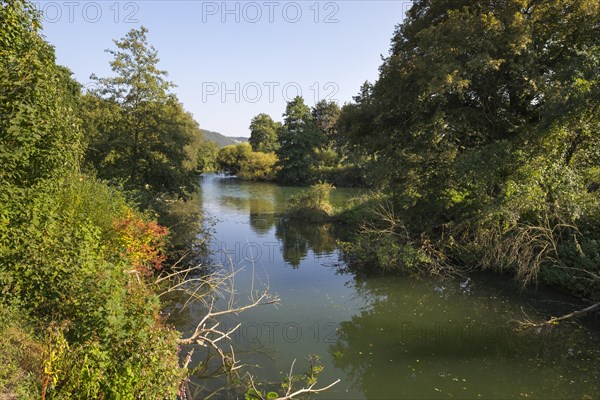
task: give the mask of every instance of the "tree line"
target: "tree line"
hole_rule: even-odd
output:
[[[361,264],[409,270],[424,269],[436,274],[461,265],[510,271],[525,285],[540,280],[571,292],[598,299],[600,295],[600,83],[598,76],[600,53],[600,6],[597,1],[577,0],[476,2],[472,1],[419,0],[414,2],[403,24],[398,25],[391,42],[390,54],[383,60],[377,82],[364,84],[352,103],[343,106],[336,128],[353,153],[372,155],[373,180],[381,195],[369,226],[352,246],[354,259]]]
[[[311,107],[305,104],[304,99],[299,96],[287,103],[282,122],[274,121],[272,117],[264,113],[258,114],[252,119],[249,127],[250,133],[249,143],[227,146],[213,153],[215,162],[210,164],[215,170],[247,180],[274,181],[285,184],[298,185],[307,185],[321,181],[326,181],[342,186],[365,186],[369,160],[369,156],[359,157],[349,149],[343,137],[339,135],[337,126],[341,111],[337,102],[322,100]]]
[[[301,185],[322,181],[340,185],[370,185],[372,192],[354,200],[340,218],[360,226],[353,241],[344,246],[349,269],[423,271],[439,275],[474,266],[512,272],[524,285],[540,280],[597,301],[600,295],[600,84],[598,77],[600,54],[600,6],[596,0],[523,1],[415,0],[403,24],[398,25],[376,82],[363,84],[353,101],[341,107],[326,101],[309,108],[300,97],[288,102],[281,124],[263,113],[252,119],[250,143],[219,150],[204,141],[198,126],[174,94],[144,27],[132,30],[110,50],[112,77],[94,77],[97,87],[85,92],[67,68],[56,64],[54,50],[42,37],[40,13],[26,0],[2,0],[0,10],[0,336],[0,395],[24,398],[173,398],[186,372],[179,364],[176,332],[164,322],[152,275],[163,267],[173,235],[166,226],[190,204],[199,172],[212,168],[243,177]]]

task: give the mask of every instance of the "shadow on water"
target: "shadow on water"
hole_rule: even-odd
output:
[[[368,300],[368,304],[348,320],[340,322],[337,341],[328,348],[335,367],[343,370],[353,387],[367,398],[519,398],[523,397],[544,398],[596,398],[600,392],[600,351],[598,335],[579,325],[569,325],[545,329],[517,330],[515,321],[524,318],[521,307],[535,308],[539,312],[547,308],[540,299],[544,296],[516,292],[507,281],[499,282],[497,278],[482,274],[473,279],[440,281],[386,277],[354,280],[354,287],[358,295]]]

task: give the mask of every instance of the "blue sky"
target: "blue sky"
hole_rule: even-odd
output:
[[[350,101],[365,80],[375,81],[382,55],[387,55],[395,25],[401,22],[410,1],[207,1],[66,1],[39,1],[36,6],[44,11],[44,33],[48,41],[55,45],[58,63],[69,66],[80,83],[89,84],[91,72],[103,77],[111,74],[108,64],[110,57],[104,50],[113,47],[112,39],[121,38],[131,29],[144,25],[149,29],[149,41],[158,50],[161,68],[169,71],[169,79],[179,86],[174,91],[204,129],[217,131],[230,136],[249,136],[248,126],[252,117],[261,112],[269,113],[275,120],[280,120],[287,100],[301,93],[309,105],[322,98],[336,100],[341,104]]]

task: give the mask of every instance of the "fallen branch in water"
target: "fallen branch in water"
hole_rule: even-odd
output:
[[[309,361],[311,364],[310,371],[310,376],[308,376],[308,386],[298,389],[294,391],[293,386],[295,379],[293,371],[296,360],[293,361],[288,375],[287,376],[287,389],[284,396],[273,398],[273,400],[290,400],[298,397],[304,395],[314,394],[326,391],[341,381],[340,378],[325,387],[315,389],[316,383],[317,385],[316,376],[319,372],[314,372],[314,362],[319,359],[315,356],[309,356]],[[249,384],[253,391],[251,396],[246,396],[251,398],[253,397],[260,400],[266,400],[271,399],[268,395],[266,396],[256,387],[253,376],[248,373]]]
[[[185,299],[182,309],[195,302],[202,304],[207,310],[196,326],[192,334],[177,341],[178,345],[198,345],[213,351],[220,358],[221,366],[214,373],[236,374],[239,369],[243,367],[236,358],[233,346],[223,347],[222,343],[226,340],[232,341],[232,334],[241,327],[241,323],[231,328],[223,328],[217,318],[226,315],[235,315],[252,308],[263,305],[277,304],[280,297],[269,295],[268,285],[258,292],[252,291],[249,296],[249,304],[238,305],[236,301],[235,276],[239,271],[207,273],[201,266],[196,266],[166,273],[158,278],[154,283],[159,287],[168,286],[160,294],[160,296],[177,293]],[[188,398],[187,393],[190,393],[187,378],[180,385],[180,398]],[[215,310],[215,303],[220,299],[226,299],[226,306],[220,310]],[[188,354],[184,362],[184,368],[188,368],[193,352],[193,348]],[[207,357],[211,354],[209,350]]]
[[[583,309],[579,310],[563,315],[559,317],[552,317],[546,321],[540,323],[536,323],[532,321],[530,317],[523,311],[527,318],[525,321],[517,321],[520,327],[524,329],[531,328],[536,328],[549,326],[556,325],[562,321],[577,318],[595,311],[600,309],[600,302],[599,302]]]
[[[221,365],[214,373],[221,372],[229,375],[238,374],[238,370],[243,367],[236,358],[233,348],[230,344],[226,350],[222,343],[226,340],[232,340],[232,334],[241,327],[241,323],[229,329],[221,327],[221,323],[216,319],[225,315],[235,315],[258,306],[279,303],[279,297],[270,295],[266,286],[260,291],[251,290],[248,304],[240,305],[236,304],[235,275],[240,271],[220,272],[209,274],[203,274],[204,270],[199,266],[167,273],[157,278],[156,285],[161,286],[168,284],[167,289],[162,292],[160,296],[172,293],[180,293],[187,297],[183,305],[183,309],[193,302],[199,302],[205,306],[207,310],[196,326],[192,334],[177,341],[178,345],[199,345],[208,349],[207,357],[212,349],[216,356],[220,358]],[[285,394],[275,400],[289,400],[302,396],[319,393],[327,390],[339,383],[339,379],[325,387],[315,388],[317,382],[316,378],[322,367],[316,365],[318,361],[318,356],[309,356],[310,369],[301,380],[305,383],[304,387],[293,389],[294,384],[298,382],[298,378],[293,375],[295,360],[292,364],[287,379],[287,384],[284,388]],[[188,379],[184,379],[181,383],[179,389],[179,398],[183,399],[192,398]],[[251,375],[248,372],[249,386],[254,390],[253,397],[262,400],[267,400],[268,396],[258,391]],[[183,364],[184,369],[189,367],[194,350],[193,347],[187,354]],[[215,310],[215,304],[219,298],[226,300],[226,306],[221,310]]]

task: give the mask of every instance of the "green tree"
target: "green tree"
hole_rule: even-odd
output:
[[[201,172],[211,172],[217,170],[217,156],[219,151],[219,147],[215,142],[204,140],[198,149],[198,170]]]
[[[88,95],[86,101],[86,134],[89,147],[86,158],[95,168],[100,177],[110,179],[115,178],[125,181],[127,186],[134,189],[180,196],[193,189],[195,184],[194,173],[197,166],[198,147],[202,140],[201,132],[197,123],[169,90],[174,85],[166,80],[167,72],[158,68],[159,61],[156,49],[148,44],[146,27],[132,29],[122,40],[115,40],[116,50],[108,50],[114,59],[109,63],[116,76],[107,78],[91,77],[98,82],[98,88]]]
[[[341,112],[340,108],[336,102],[332,101],[320,100],[312,109],[312,114],[315,124],[320,131],[327,139],[326,146],[333,149],[338,149],[338,133],[337,124]]]
[[[55,64],[54,50],[43,38],[41,34],[40,16],[35,10],[33,5],[24,1],[15,0],[2,3],[0,10],[0,93],[0,178],[1,193],[7,195],[10,186],[25,188],[44,180],[75,171],[82,153],[80,124],[78,119],[70,110],[74,105],[74,96],[78,94],[77,83],[73,81],[68,70]],[[8,199],[0,197],[0,203],[5,203]]]
[[[352,142],[377,155],[378,159],[390,172],[381,176],[409,204],[415,205],[415,216],[434,223],[456,218],[454,212],[464,215],[467,205],[494,200],[512,172],[532,156],[518,157],[518,148],[547,152],[541,145],[552,133],[550,127],[561,119],[586,121],[597,103],[592,68],[596,40],[598,5],[592,1],[556,1],[525,4],[519,0],[488,3],[437,1],[416,1],[404,24],[398,27],[392,42],[391,54],[384,62],[378,82],[371,88],[364,88],[356,105],[347,107],[342,123]],[[570,140],[565,139],[563,152],[570,146]],[[580,89],[588,85],[587,92]]]
[[[251,134],[249,141],[254,151],[259,151],[267,153],[277,151],[279,144],[278,136],[281,129],[281,123],[273,121],[273,120],[268,114],[261,113],[253,118],[249,127]]]
[[[366,80],[362,85],[358,94],[353,97],[354,102],[344,104],[341,110],[340,115],[337,121],[338,141],[342,146],[346,146],[353,154],[365,150],[370,153],[374,153],[377,148],[370,146],[374,143],[370,139],[372,131],[372,124],[374,119],[375,109],[372,103],[372,97],[373,85]]]
[[[166,230],[132,210],[121,192],[80,174],[79,165],[82,154],[80,120],[76,112],[80,104],[80,87],[67,69],[56,65],[52,46],[45,41],[40,31],[40,17],[31,3],[18,0],[7,0],[0,3],[0,159],[3,164],[0,173],[0,333],[4,337],[0,352],[0,398],[173,398],[183,375],[177,356],[177,333],[162,324],[159,317],[160,301],[138,273],[145,267],[159,266],[161,246],[155,241],[166,234]],[[153,264],[142,255],[153,254]]]
[[[235,145],[225,146],[218,151],[216,162],[218,171],[219,171],[228,175],[238,175],[242,167],[243,163],[247,160],[252,152],[252,149],[249,143],[242,143]]]
[[[390,54],[383,62],[377,83],[363,87],[355,103],[344,107],[339,126],[350,146],[374,157],[379,167],[378,183],[393,195],[396,210],[401,210],[404,223],[413,236],[423,235],[454,243],[452,249],[468,248],[463,257],[478,248],[495,263],[516,266],[525,281],[537,274],[544,259],[542,273],[555,274],[573,256],[578,241],[589,239],[561,226],[599,226],[598,201],[588,191],[593,180],[592,164],[599,164],[598,143],[600,88],[597,74],[600,30],[600,5],[594,0],[555,0],[542,2],[515,0],[488,2],[437,0],[416,0],[404,23],[398,26],[393,38]],[[570,267],[587,263],[599,249],[592,239],[587,248]],[[559,242],[565,246],[559,254],[545,252]],[[537,230],[547,232],[542,242],[532,233]],[[583,272],[579,278],[593,285]]]
[[[252,152],[248,154],[246,159],[242,161],[240,170],[238,175],[242,180],[261,181],[272,181],[276,179],[277,163],[278,159],[275,153]]]
[[[294,184],[305,184],[310,182],[312,176],[311,169],[315,167],[317,163],[315,152],[316,149],[324,145],[326,139],[316,126],[310,109],[304,102],[303,98],[299,96],[287,103],[284,115],[284,122],[280,137],[280,147],[277,152],[279,159],[279,164],[281,168],[278,173],[278,178],[284,182]]]

